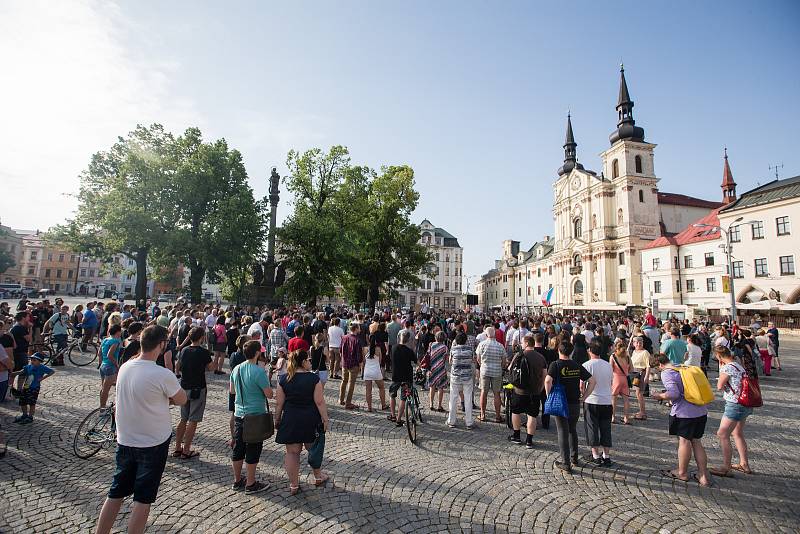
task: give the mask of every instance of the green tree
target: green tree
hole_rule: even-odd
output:
[[[201,131],[196,128],[189,128],[176,141],[175,162],[176,174],[173,181],[175,185],[177,221],[165,251],[165,258],[159,258],[160,264],[170,257],[184,263],[190,270],[188,288],[193,302],[200,302],[202,295],[202,283],[207,278],[213,282],[221,281],[229,272],[240,269],[244,263],[251,264],[261,251],[266,218],[263,202],[255,201],[240,151],[230,149],[224,139],[208,143],[203,141]]]
[[[430,259],[430,255],[421,243],[419,227],[411,222],[410,217],[418,203],[419,195],[415,188],[413,168],[404,165],[384,167],[379,175],[367,167],[352,167],[348,172],[336,200],[344,219],[343,246],[344,253],[342,274],[340,279],[350,302],[366,302],[369,309],[373,309],[376,301],[394,296],[398,287],[419,285],[421,272]]]
[[[0,274],[5,273],[9,269],[17,265],[14,258],[9,251],[8,252],[4,246],[0,250]],[[0,238],[7,236],[9,233],[6,229],[0,226]]]
[[[50,242],[57,242],[74,250],[101,259],[107,259],[119,252],[133,259],[136,265],[136,277],[135,299],[140,300],[147,298],[147,270],[149,254],[164,247],[168,236],[177,223],[175,171],[175,140],[160,124],[154,124],[149,127],[139,126],[125,138],[121,137],[110,149],[94,154],[87,168],[81,175],[81,183],[78,196],[79,204],[76,217],[53,229],[46,237]]]
[[[334,199],[338,192],[350,163],[349,152],[344,146],[334,146],[326,153],[317,147],[301,154],[291,150],[286,158],[290,174],[284,180],[289,191],[293,196],[293,211],[285,221],[278,233],[279,254],[287,272],[287,279],[281,289],[290,299],[315,306],[317,296],[334,294],[334,285],[341,272],[342,266],[341,237],[343,218]]]

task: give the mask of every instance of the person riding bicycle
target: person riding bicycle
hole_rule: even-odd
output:
[[[43,332],[46,333],[52,329],[52,337],[56,345],[57,357],[51,362],[53,366],[60,366],[64,365],[63,351],[67,346],[67,341],[70,327],[71,327],[69,311],[69,306],[62,305],[59,311],[53,314],[47,321],[44,326]]]
[[[406,397],[405,396],[405,388],[411,388],[412,384],[414,372],[412,363],[417,363],[417,357],[415,353],[408,345],[412,335],[409,330],[402,330],[398,337],[398,344],[393,347],[391,358],[392,362],[392,383],[389,389],[390,397],[390,414],[388,419],[393,422],[399,427],[404,425],[402,418],[405,410]],[[397,392],[403,387],[403,393],[401,394],[399,410],[395,412]]]

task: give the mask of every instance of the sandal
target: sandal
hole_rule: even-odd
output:
[[[315,487],[320,487],[325,485],[329,481],[330,477],[326,475],[321,479],[316,479],[315,477]]]
[[[502,417],[500,417],[495,419],[495,423],[504,423],[505,421],[506,420]]]
[[[397,420],[395,416],[389,415],[388,417],[387,415],[387,420],[391,422],[396,422]]]
[[[384,405],[386,406],[382,406],[381,411],[384,411],[390,408],[390,405]]]
[[[701,487],[712,488],[715,486],[709,481],[707,484],[703,484],[700,480],[697,473],[692,473],[691,478],[694,481],[698,483]]]
[[[188,460],[200,456],[200,452],[194,450],[187,453],[182,453],[180,457],[183,460]]]
[[[634,414],[634,419],[639,420],[647,420],[647,415],[637,414],[635,416]]]
[[[485,422],[486,420],[484,416],[479,415],[479,416],[476,417],[477,420],[481,422]]]
[[[404,421],[402,420],[398,420],[395,422],[395,426],[397,427],[401,427],[404,426]]]
[[[447,412],[447,410],[446,409],[442,407],[438,407],[436,411],[443,413]]]
[[[624,417],[623,420],[623,425],[631,425],[631,424],[630,420],[626,417]]]
[[[348,410],[359,410],[359,406],[357,405],[351,404],[349,405],[345,405],[345,409]]]
[[[730,468],[731,469],[750,475],[754,473],[753,472],[748,466],[747,468],[739,464],[735,465],[731,465]]]
[[[172,457],[179,458],[183,455],[183,451],[179,449],[172,451]]]
[[[661,469],[660,472],[661,476],[685,482],[689,482],[689,479],[683,479],[679,477],[670,469]]]
[[[291,486],[290,484],[290,495],[292,496],[296,495],[301,492],[301,487],[299,486]]]

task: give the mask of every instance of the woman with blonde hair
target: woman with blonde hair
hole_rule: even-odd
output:
[[[639,410],[633,417],[638,420],[647,420],[644,393],[649,380],[651,356],[650,352],[644,348],[644,338],[641,336],[635,336],[632,342],[634,351],[631,356],[630,361],[635,373],[633,381],[633,385],[636,389],[636,394],[639,406]]]
[[[325,433],[329,427],[329,419],[319,376],[311,371],[312,365],[307,351],[300,349],[291,352],[288,357],[287,372],[279,381],[276,400],[275,423],[277,429],[276,442],[286,446],[285,459],[284,463],[290,485],[290,494],[295,495],[300,492],[299,475],[299,458],[303,447],[309,452],[308,462],[313,471],[315,479],[315,486],[323,486],[329,478],[321,470],[322,457],[324,450]]]
[[[311,350],[311,358],[312,372],[317,373],[324,388],[328,378],[327,360],[329,356],[329,351],[327,345],[327,338],[325,334],[319,331],[314,337],[314,345]]]
[[[623,400],[623,423],[629,426],[629,392],[628,377],[631,367],[631,362],[628,355],[627,349],[627,345],[623,340],[619,340],[615,343],[611,359],[612,375],[612,423],[617,423],[616,414],[617,399],[621,396]]]
[[[762,328],[758,330],[755,340],[756,346],[763,364],[763,371],[765,376],[771,376],[772,354],[770,351],[770,343],[769,338],[766,334],[766,330]]]

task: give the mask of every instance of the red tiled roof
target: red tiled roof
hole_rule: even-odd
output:
[[[666,204],[693,207],[698,207],[712,209],[722,206],[722,202],[715,202],[687,196],[686,195],[662,192],[658,192],[658,200],[659,204]]]
[[[718,212],[720,212],[718,207],[707,214],[707,215],[691,224],[685,229],[672,237],[662,236],[656,239],[647,245],[644,249],[649,249],[672,245],[680,246],[692,243],[700,242],[718,239],[720,236]],[[708,225],[716,228],[702,227],[697,227],[694,225]]]

